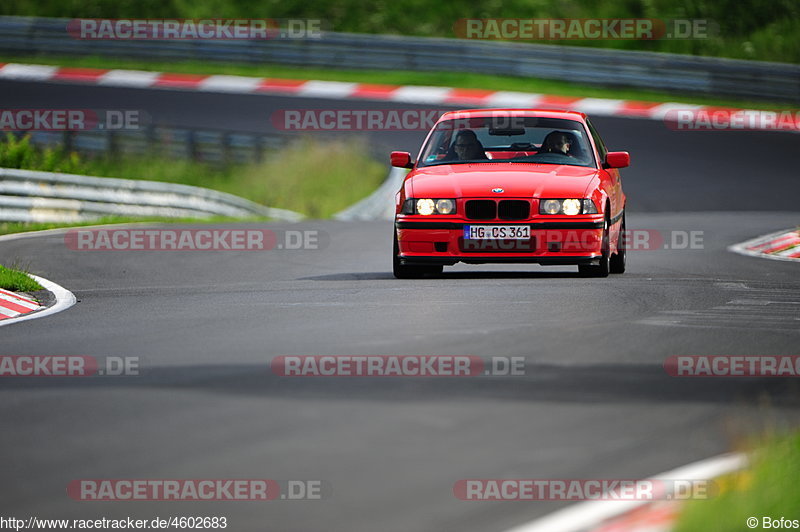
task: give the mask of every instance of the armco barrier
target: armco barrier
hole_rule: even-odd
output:
[[[138,217],[203,218],[214,216],[237,218],[266,217],[293,222],[304,218],[301,214],[291,211],[262,206],[237,196],[199,187],[171,183],[94,177],[67,174],[0,168],[0,221],[41,222],[73,222],[89,220],[112,215]]]
[[[171,158],[196,160],[219,165],[235,163],[250,163],[260,161],[268,150],[285,146],[290,137],[286,135],[272,134],[251,134],[217,130],[205,130],[157,126],[147,126],[139,129],[125,130],[95,129],[97,130],[51,132],[45,131],[28,132],[32,144],[39,146],[61,146],[68,150],[73,150],[89,154],[118,156],[156,154]]]

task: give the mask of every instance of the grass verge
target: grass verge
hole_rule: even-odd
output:
[[[685,506],[674,532],[693,532],[703,530],[713,530],[717,532],[738,532],[748,529],[747,520],[754,517],[758,520],[757,528],[783,528],[776,526],[764,526],[763,517],[779,520],[783,517],[791,520],[800,518],[800,492],[797,488],[797,480],[800,473],[800,430],[790,435],[771,438],[755,453],[752,466],[747,470],[722,478],[718,482],[723,489],[721,494],[707,500],[693,500]],[[785,528],[798,528],[799,525]]]
[[[68,67],[132,69],[136,70],[209,75],[217,74],[294,79],[304,79],[401,85],[442,86],[473,89],[513,91],[580,97],[639,100],[657,102],[671,102],[728,107],[776,110],[793,108],[793,104],[778,104],[770,102],[718,98],[647,90],[597,87],[551,80],[453,72],[431,72],[317,69],[268,64],[258,65],[223,64],[200,62],[153,62],[101,57],[23,56],[0,56],[0,63],[7,62],[54,65]]]
[[[17,269],[4,267],[0,264],[0,288],[13,291],[22,292],[34,292],[43,288],[40,284],[30,277],[23,271]]]
[[[83,158],[74,153],[56,149],[45,150],[48,155],[42,156],[39,149],[31,145],[27,138],[17,139],[8,134],[0,145],[0,166],[50,171],[59,170],[95,176],[153,180],[205,187],[233,194],[266,206],[297,211],[311,218],[326,218],[367,196],[375,190],[386,177],[386,166],[370,157],[365,143],[356,139],[336,140],[320,140],[309,137],[300,138],[281,149],[269,152],[260,163],[220,166],[197,161],[175,159],[157,153],[147,157],[95,158]]]

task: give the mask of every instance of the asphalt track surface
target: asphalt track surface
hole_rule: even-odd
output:
[[[529,266],[455,266],[441,277],[401,282],[391,277],[391,223],[309,221],[294,225],[268,224],[267,228],[313,230],[323,233],[327,246],[319,250],[245,252],[78,252],[67,249],[62,235],[46,235],[0,243],[2,261],[17,261],[74,292],[80,302],[65,313],[0,328],[0,355],[140,356],[141,376],[56,379],[5,378],[0,383],[0,448],[3,452],[0,508],[5,516],[74,518],[227,515],[230,531],[499,531],[565,506],[565,502],[464,502],[452,496],[454,482],[470,478],[641,478],[735,448],[745,436],[770,425],[798,426],[798,383],[790,379],[679,379],[667,376],[661,364],[671,355],[800,355],[800,277],[797,264],[745,257],[726,252],[727,245],[797,224],[796,135],[770,133],[676,133],[653,121],[600,118],[594,120],[611,149],[630,149],[635,165],[622,173],[629,201],[628,228],[670,232],[703,231],[703,249],[631,250],[628,273],[606,279],[580,279],[572,269]],[[146,105],[166,124],[213,125],[251,131],[263,126],[253,109],[317,107],[387,108],[393,104],[111,89],[7,82],[0,85],[5,107]],[[77,502],[65,495],[69,481],[88,478],[230,478],[323,479],[333,490],[322,501],[220,502]],[[269,372],[269,361],[277,355],[439,354],[526,357],[526,376],[455,378],[280,378]],[[393,147],[415,151],[421,134],[393,134]]]

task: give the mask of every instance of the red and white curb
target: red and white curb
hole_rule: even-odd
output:
[[[579,503],[541,518],[506,531],[507,532],[670,532],[678,515],[676,506],[668,504],[673,501],[641,501],[599,500]],[[745,468],[748,463],[746,455],[739,453],[731,453],[696,462],[658,475],[649,480],[658,481],[695,479],[709,480]]]
[[[534,108],[571,109],[598,116],[614,116],[663,120],[672,110],[706,110],[735,112],[746,110],[677,103],[665,103],[617,99],[587,98],[508,91],[499,91],[431,86],[408,86],[329,81],[250,77],[229,75],[201,75],[113,69],[80,68],[10,63],[0,63],[0,79],[88,84],[113,87],[140,88],[153,88],[251,94],[271,94],[334,99],[360,99],[424,104],[506,108]]]
[[[2,289],[0,289],[0,320],[5,320],[35,311],[40,309],[41,307],[37,302],[33,300],[13,292]]]
[[[27,274],[36,281],[45,289],[52,293],[55,299],[55,304],[45,308],[26,298],[1,289],[0,297],[4,294],[13,294],[13,298],[18,301],[24,299],[27,304],[18,306],[29,309],[25,312],[19,312],[13,316],[9,316],[3,311],[4,303],[0,299],[0,327],[47,316],[66,310],[75,304],[77,300],[73,293],[59,285],[47,279],[31,274]],[[0,242],[15,240],[50,234],[60,234],[69,230],[71,228],[64,228],[3,235],[0,235]],[[30,309],[31,304],[35,304],[38,308]]]
[[[729,251],[744,255],[753,256],[775,260],[790,261],[800,261],[800,230],[785,230],[766,235],[727,247]]]
[[[36,304],[37,308],[27,310],[27,312],[20,312],[13,316],[6,315],[0,319],[0,327],[47,316],[63,311],[74,305],[77,301],[74,295],[70,291],[51,281],[35,275],[28,274],[35,280],[45,289],[51,292],[55,298],[55,303],[51,306],[44,308]],[[36,303],[26,298],[29,305]],[[20,295],[15,297],[20,300]],[[0,306],[4,306],[1,301]],[[2,307],[0,313],[3,313]]]

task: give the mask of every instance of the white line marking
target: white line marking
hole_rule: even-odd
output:
[[[259,78],[228,75],[212,75],[201,82],[198,90],[207,91],[225,92],[238,93],[249,93],[254,91],[263,82],[263,78]]]
[[[528,93],[509,91],[497,91],[485,99],[485,104],[490,107],[529,108],[535,108],[540,100],[542,99],[543,95],[535,93]]]
[[[100,77],[97,83],[101,85],[114,86],[149,87],[153,85],[159,76],[159,72],[152,72],[132,70],[115,69],[108,72]]]
[[[346,98],[352,95],[357,88],[358,84],[350,82],[320,81],[308,81],[300,86],[296,94],[306,97],[341,98]]]
[[[422,86],[402,86],[391,93],[390,100],[403,102],[426,103],[432,103],[436,104],[441,103],[447,98],[452,91],[452,89],[448,87]]]
[[[544,517],[508,530],[505,532],[581,532],[596,526],[609,519],[617,517],[652,501],[589,501],[579,503],[548,515]],[[747,459],[745,455],[740,453],[730,453],[699,461],[658,475],[649,480],[709,479],[744,468],[747,464]]]
[[[47,80],[51,79],[59,68],[55,66],[39,65],[32,65],[9,63],[0,69],[0,78],[31,80]]]
[[[689,104],[675,103],[670,102],[668,103],[664,103],[649,110],[649,116],[651,119],[660,120],[664,119],[668,112],[675,110],[697,110],[706,106]]]
[[[624,105],[625,101],[621,100],[594,98],[585,98],[574,103],[571,108],[589,114],[600,116],[614,116],[618,114],[621,107]]]

